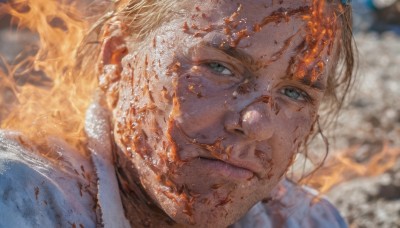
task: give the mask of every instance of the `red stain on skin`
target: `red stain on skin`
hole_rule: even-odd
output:
[[[195,94],[198,98],[202,98],[203,96],[201,92],[201,87],[203,86],[196,84],[192,84],[188,85],[188,91],[191,93]]]
[[[178,61],[177,61],[173,63],[169,66],[168,67],[166,74],[167,76],[171,76],[174,73],[178,73],[181,68],[181,63]]]
[[[227,156],[226,150],[222,144],[222,141],[225,139],[221,137],[219,137],[211,144],[200,143],[196,141],[194,142],[193,143],[210,152],[211,155],[215,158],[220,159],[224,159],[225,157],[226,154]]]
[[[143,72],[137,72],[141,74],[134,84],[133,76],[125,77],[133,81],[126,83],[137,89],[137,94],[131,96],[140,101],[141,96],[148,96],[150,103],[143,107],[137,107],[133,104],[121,112],[121,120],[117,120],[117,134],[121,135],[121,142],[125,147],[129,156],[141,157],[147,167],[157,173],[165,173],[157,178],[159,186],[155,194],[161,194],[183,208],[181,212],[187,215],[193,224],[195,211],[193,207],[199,196],[189,190],[193,187],[180,184],[179,178],[182,165],[187,163],[180,156],[179,151],[184,148],[182,142],[194,145],[210,154],[211,158],[225,160],[230,157],[233,150],[233,145],[225,145],[225,137],[213,137],[203,143],[194,138],[192,138],[183,131],[175,118],[182,115],[180,105],[183,98],[177,96],[172,89],[171,95],[165,87],[157,89],[168,103],[173,103],[173,109],[168,117],[164,117],[165,124],[169,127],[163,131],[158,123],[150,117],[149,113],[159,111],[154,102],[160,100],[155,92],[152,97],[151,88],[156,92],[155,87],[149,87],[147,83],[151,80],[156,73],[146,69],[154,67],[154,60],[150,67],[147,55],[144,60],[139,60],[144,62]],[[307,75],[311,75],[310,81],[315,80],[324,70],[325,64],[319,56],[325,49],[332,49],[330,37],[334,35],[334,27],[332,18],[324,18],[324,13],[317,11],[322,5],[315,0],[312,7],[300,7],[296,9],[286,9],[282,8],[259,21],[253,28],[246,25],[240,15],[242,8],[241,4],[231,15],[224,19],[223,30],[229,39],[223,40],[232,47],[236,47],[246,38],[262,30],[264,26],[274,23],[286,23],[291,20],[292,16],[296,15],[297,21],[301,16],[306,22],[306,35],[303,42],[295,50],[294,57],[290,62],[290,70],[293,76],[307,79]],[[183,32],[188,33],[196,37],[201,37],[215,28],[211,25],[194,24],[185,22],[182,26]],[[280,174],[272,169],[274,165],[272,159],[262,151],[255,151],[255,156],[264,162],[262,164],[268,164],[263,173],[262,179],[268,179]],[[284,41],[278,51],[274,53],[264,66],[276,61],[287,51],[295,36],[298,37],[299,31],[295,33]],[[276,116],[280,113],[280,106],[269,96],[261,96],[249,105],[259,102],[269,107]],[[251,92],[256,87],[253,81],[246,81],[238,87],[237,94],[245,94]],[[167,69],[166,76],[178,75],[183,70],[180,62],[174,61]],[[201,88],[195,84],[186,84],[186,95],[195,96],[202,98]],[[218,200],[210,203],[215,206],[222,208],[233,200],[230,194],[218,196]],[[186,140],[178,140],[171,135],[178,135],[171,131],[179,131]],[[211,190],[216,190],[222,187],[222,184],[215,184],[211,186]],[[161,145],[162,135],[166,135],[166,139]],[[207,203],[211,202],[207,199],[200,199]],[[153,48],[157,43],[153,38]],[[196,7],[197,12],[201,9]],[[82,196],[82,185],[80,187]],[[146,131],[141,129],[151,129]],[[159,161],[155,157],[159,156]]]
[[[216,190],[222,187],[224,185],[222,184],[213,184],[211,187],[211,189]]]
[[[256,23],[253,27],[252,31],[250,31],[246,28],[244,28],[238,31],[235,31],[240,24],[246,22],[243,20],[238,20],[238,16],[239,16],[242,9],[242,5],[240,4],[235,12],[234,12],[228,17],[224,18],[224,22],[225,26],[224,25],[223,31],[229,38],[229,43],[231,47],[237,47],[241,40],[252,35],[252,32],[260,32],[264,26],[266,26],[272,23],[288,22],[292,16],[297,15],[308,15],[310,12],[310,7],[306,6],[301,7],[294,9],[289,9],[281,8],[274,12],[270,15],[265,17],[260,23]],[[288,44],[285,44],[286,47],[283,48],[282,52],[287,48]],[[287,42],[290,43],[290,41]]]
[[[169,180],[169,177],[165,176],[161,176],[159,180],[162,185],[170,187],[169,188],[169,190],[160,190],[160,193],[164,195],[171,200],[177,204],[184,204],[184,208],[182,212],[187,215],[189,216],[190,224],[194,224],[195,221],[193,217],[193,205],[198,195],[190,193],[186,186],[182,186],[181,188],[177,189],[176,184]]]
[[[216,207],[221,207],[233,201],[232,200],[230,197],[231,193],[232,192],[228,193],[226,197],[225,198],[218,202],[218,204],[216,204]]]
[[[247,28],[244,28],[238,31],[235,31],[240,24],[245,22],[242,20],[237,20],[238,16],[239,16],[241,11],[242,11],[242,6],[243,5],[239,4],[237,10],[234,12],[228,17],[224,18],[224,23],[225,25],[223,29],[224,34],[228,35],[230,37],[229,39],[229,43],[231,47],[235,47],[239,44],[242,39],[249,37],[249,32]]]
[[[195,30],[199,30],[199,28],[196,24],[192,24],[190,28]]]
[[[209,25],[203,28],[200,29],[205,32],[210,32],[214,30],[214,27],[211,25]]]
[[[225,150],[225,154],[226,154],[228,160],[230,158],[233,150],[233,145],[229,145]]]
[[[325,63],[320,57],[323,51],[327,50],[328,54],[331,54],[337,29],[337,17],[336,13],[325,13],[326,6],[324,1],[313,0],[312,6],[303,6],[293,9],[285,8],[281,8],[264,18],[261,22],[254,25],[252,32],[260,32],[262,28],[272,23],[277,24],[283,22],[289,22],[294,15],[300,15],[306,23],[307,34],[304,40],[296,49],[296,53],[290,61],[288,69],[288,75],[292,75],[311,84],[316,82],[319,77],[324,71],[325,67]],[[239,31],[234,31],[241,22],[238,17],[243,6],[239,5],[238,9],[228,17],[224,19],[225,26],[223,30],[226,35],[230,36],[229,41],[231,47],[235,47],[239,44],[241,40],[252,35],[246,28]],[[277,61],[289,47],[293,38],[300,32],[298,31],[286,40],[282,48],[277,52],[272,55],[271,59],[261,66],[266,67],[273,62]]]
[[[232,38],[230,45],[231,47],[235,47],[239,44],[242,39],[249,37],[249,33],[246,27],[245,29],[243,29],[235,33],[233,33]]]
[[[280,59],[282,55],[286,52],[290,45],[293,39],[298,33],[297,31],[295,34],[291,36],[287,39],[284,42],[284,44],[280,50],[274,53],[271,57],[267,62],[263,63],[261,67],[265,68],[266,67],[267,67],[272,63]]]
[[[234,12],[228,17],[224,18],[224,21],[225,25],[229,26],[233,28],[236,28],[238,24],[238,22],[236,20],[242,10],[243,9],[242,4],[238,4],[238,6],[235,12]]]
[[[182,27],[182,28],[185,33],[189,33],[190,29],[188,23],[186,22],[185,21]]]
[[[157,180],[160,184],[160,188],[158,189],[158,193],[163,195],[172,201],[176,204],[183,205],[183,213],[187,214],[189,218],[190,222],[194,224],[193,211],[193,204],[198,196],[194,193],[190,192],[186,185],[180,186],[174,182],[172,178],[176,175],[176,171],[178,167],[185,163],[181,161],[177,153],[178,147],[174,142],[171,136],[167,136],[168,142],[163,143],[163,151],[169,151],[167,155],[165,152],[159,152],[160,158],[160,162],[167,165],[168,169],[167,173],[163,175],[159,175]],[[135,148],[135,153],[137,153],[143,158],[149,168],[150,167],[155,173],[159,173],[160,167],[154,165],[151,160],[148,159],[147,152],[153,150],[147,142],[147,137],[142,134],[138,134],[138,138],[132,140],[128,140],[128,143],[133,143],[133,148]],[[169,135],[171,131],[171,127],[168,128]],[[169,121],[170,122],[175,119],[171,117]],[[174,116],[174,110],[171,114],[171,116]],[[172,126],[171,122],[168,126]]]
[[[178,149],[179,149],[172,137],[172,131],[175,121],[173,118],[170,118],[169,121],[168,131],[167,138],[171,145],[168,155],[169,160],[175,161],[179,161],[182,162],[177,153]],[[174,99],[174,103],[178,103],[176,100],[176,96]],[[177,129],[181,130],[180,128]]]
[[[226,146],[228,147],[224,147],[223,142],[224,138],[222,137],[217,138],[214,142],[209,144],[207,143],[202,143],[198,142],[198,140],[189,136],[181,129],[179,125],[176,125],[177,128],[186,139],[187,142],[191,144],[195,145],[201,148],[206,151],[208,151],[213,158],[222,160],[229,159],[233,150],[233,146],[231,145]]]
[[[289,9],[281,8],[274,12],[270,15],[264,18],[259,24],[255,24],[253,27],[253,31],[256,32],[260,32],[263,26],[264,27],[268,25],[268,24],[275,23],[277,24],[283,21],[288,22],[289,22],[290,18],[291,17],[297,14],[304,15],[309,14],[309,10],[310,10],[308,6],[304,6],[294,9]]]
[[[193,34],[193,37],[204,37],[205,34],[201,32],[197,32]]]
[[[298,46],[297,50],[298,54],[294,56],[290,62],[290,65],[287,71],[294,77],[304,81],[311,85],[317,82],[318,78],[325,71],[325,62],[321,58],[323,52],[326,51],[328,55],[331,55],[338,27],[337,20],[337,12],[326,12],[326,2],[324,1],[313,0],[313,2],[308,14],[302,16],[303,20],[307,23],[307,34],[303,42]],[[338,11],[342,11],[341,6]]]

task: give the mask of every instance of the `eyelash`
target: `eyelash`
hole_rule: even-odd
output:
[[[292,87],[286,87],[281,90],[281,92],[282,94],[288,97],[293,100],[303,102],[313,102],[313,99],[305,92],[299,89]],[[300,99],[291,97],[287,93],[290,89],[292,93],[293,92],[297,92],[299,94],[299,98],[301,95],[301,98]]]
[[[305,102],[309,102],[311,103],[313,102],[313,98],[308,94],[302,90],[297,88],[291,87],[286,87],[281,90],[281,93],[286,96],[295,101]],[[216,62],[210,62],[204,63],[204,65],[216,74],[226,76],[233,77],[235,76],[232,70],[224,65],[224,64],[214,61]],[[291,97],[287,94],[285,93],[289,90],[291,90],[297,92],[301,97],[300,99]],[[225,74],[224,74],[215,69],[215,67],[219,67],[218,68],[222,67],[225,69],[222,71],[228,70],[230,74],[231,75]]]
[[[203,64],[206,66],[212,71],[217,74],[225,76],[233,77],[235,76],[233,72],[230,68],[227,67],[223,64],[219,62],[210,62]],[[217,66],[218,68],[222,67],[224,68],[222,72],[219,72],[219,71],[215,69]],[[223,73],[223,71],[224,71],[227,70],[229,71],[228,75],[227,73]]]

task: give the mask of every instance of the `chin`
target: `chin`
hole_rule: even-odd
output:
[[[192,227],[226,227],[234,223],[242,217],[251,208],[249,208],[242,212],[229,210],[229,208],[208,208],[205,207],[201,208],[195,208],[192,217],[184,213],[179,213],[175,215],[172,219],[178,224],[187,226]]]
[[[212,191],[205,195],[201,195],[193,197],[186,198],[182,196],[176,196],[182,201],[177,201],[169,199],[161,204],[162,209],[178,224],[190,227],[226,227],[233,224],[246,214],[251,208],[255,204],[267,196],[259,194],[257,193],[265,193],[267,189],[259,190],[259,192],[250,191],[225,191],[220,189],[219,191]]]

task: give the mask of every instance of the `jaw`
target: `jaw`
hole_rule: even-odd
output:
[[[226,227],[232,224],[241,218],[255,204],[261,200],[268,197],[272,189],[276,184],[277,180],[269,180],[265,179],[261,180],[255,177],[245,182],[237,182],[225,179],[224,177],[218,177],[199,172],[197,174],[181,177],[176,177],[176,180],[180,180],[179,183],[175,183],[175,189],[171,188],[161,188],[159,185],[155,196],[160,203],[160,207],[178,224],[184,224],[188,226],[203,227]],[[185,173],[184,167],[180,170],[176,170],[177,173]]]

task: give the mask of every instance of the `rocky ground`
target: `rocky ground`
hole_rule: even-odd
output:
[[[327,195],[346,218],[351,227],[400,227],[400,122],[400,37],[390,33],[378,34],[371,32],[357,34],[355,37],[359,53],[359,60],[358,77],[350,103],[345,108],[339,118],[339,123],[335,131],[336,138],[334,151],[338,150],[342,151],[357,145],[361,146],[351,155],[355,164],[366,164],[383,150],[385,145],[391,149],[392,160],[397,158],[398,162],[393,162],[393,166],[389,170],[378,176],[371,177],[374,171],[379,172],[378,167],[369,166],[368,175],[345,182],[332,189]]]

